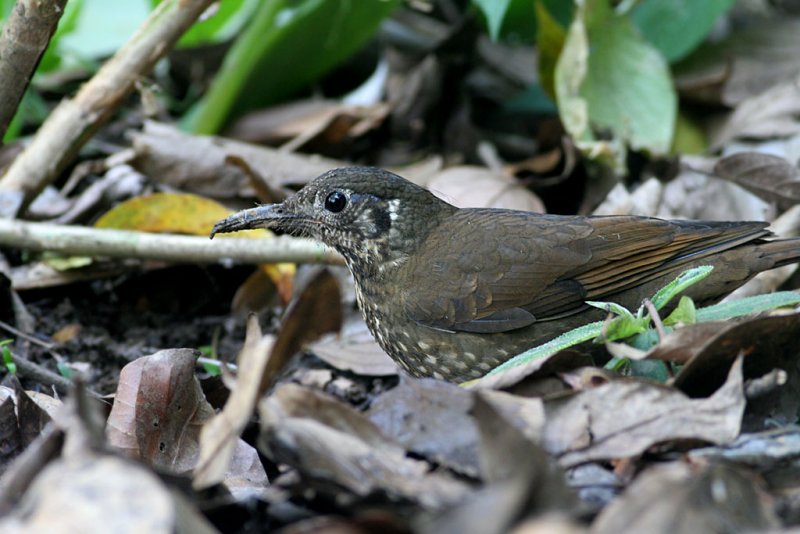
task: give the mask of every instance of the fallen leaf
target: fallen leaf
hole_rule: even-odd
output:
[[[739,434],[745,403],[743,391],[742,363],[740,358],[730,370],[727,382],[710,397],[705,399],[692,399],[674,388],[636,379],[621,379],[562,398],[551,399],[545,403],[546,419],[543,442],[545,449],[557,456],[562,466],[570,466],[593,460],[623,458],[639,455],[655,444],[671,440],[697,439],[719,444],[731,441]]]
[[[663,532],[692,534],[703,532],[765,531],[777,528],[780,524],[767,495],[761,488],[761,482],[753,474],[729,465],[717,465],[695,466],[680,462],[652,467],[639,476],[622,495],[603,510],[592,525],[591,532],[599,534],[626,532]]]
[[[198,352],[191,349],[168,349],[140,358],[125,366],[121,372],[113,406],[107,422],[106,433],[109,443],[130,458],[140,459],[157,468],[173,474],[187,474],[194,468],[199,453],[198,440],[201,426],[213,415],[213,410],[204,398],[194,372]]]
[[[714,167],[714,173],[718,176],[741,186],[769,202],[775,203],[782,212],[794,205],[800,203],[800,172],[795,165],[791,164],[783,158],[771,155],[754,152],[744,152],[721,158]]]
[[[317,340],[322,335],[340,330],[342,322],[342,311],[340,291],[335,277],[326,269],[318,269],[311,277],[290,305],[283,317],[275,344],[270,352],[269,363],[271,376],[284,367],[288,360],[307,344]]]
[[[430,460],[471,476],[479,476],[478,453],[478,433],[472,418],[469,414],[473,404],[473,394],[455,385],[432,379],[414,379],[401,374],[400,385],[376,398],[365,415],[387,436],[406,449]]]
[[[94,226],[98,228],[109,228],[150,232],[158,232],[179,233],[195,235],[208,235],[216,222],[230,215],[230,210],[214,200],[188,193],[154,193],[146,196],[135,197],[117,205],[99,218]],[[255,233],[259,235],[266,233],[262,230]]]
[[[567,489],[563,474],[554,464],[553,460],[537,445],[528,439],[498,411],[479,394],[475,394],[472,413],[480,438],[480,464],[485,484],[482,488],[466,497],[462,503],[440,514],[432,520],[424,521],[416,526],[418,530],[427,533],[450,532],[483,534],[508,532],[513,524],[523,518],[560,510],[571,510],[575,505],[574,495]]]
[[[131,164],[145,175],[178,189],[221,198],[252,197],[253,191],[248,184],[249,178],[238,166],[225,163],[229,156],[241,157],[262,177],[269,179],[269,189],[279,190],[290,184],[299,185],[333,168],[346,166],[346,162],[313,156],[295,154],[218,137],[193,136],[180,131],[173,126],[154,122],[146,122],[143,131],[131,131],[132,143],[137,157]]]
[[[391,498],[418,503],[426,507],[437,508],[460,501],[468,491],[468,486],[443,472],[430,472],[428,463],[407,457],[405,450],[383,435],[367,417],[348,406],[318,392],[293,384],[283,384],[258,404],[261,421],[260,449],[273,460],[286,463],[294,467],[306,478],[314,481],[314,486],[342,499],[341,490],[345,489],[358,497],[383,494]]]
[[[540,199],[515,179],[502,173],[479,167],[460,166],[449,168],[439,172],[428,182],[427,187],[436,195],[454,205],[461,208],[473,207],[478,208],[501,208],[540,212],[545,212],[544,206]]]
[[[797,118],[800,113],[800,80],[795,79],[765,87],[763,92],[756,93],[739,102],[721,125],[712,132],[711,149],[723,148],[735,139],[754,139],[771,140],[778,138],[796,136],[800,131],[800,122]]]
[[[346,322],[339,334],[327,334],[307,347],[310,352],[334,368],[345,371],[350,371],[362,376],[390,376],[398,374],[398,369],[397,365],[376,342],[363,319],[360,317],[356,320]]]
[[[262,336],[256,315],[251,315],[248,320],[246,338],[242,349],[237,359],[238,373],[230,395],[221,412],[206,419],[199,434],[199,456],[193,476],[193,486],[199,490],[223,481],[231,463],[240,436],[251,416],[262,390],[262,381],[267,378],[267,369],[269,365],[269,353],[273,343],[271,339]]]

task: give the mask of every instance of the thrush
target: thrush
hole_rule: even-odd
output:
[[[686,292],[700,305],[714,302],[762,271],[800,260],[800,239],[766,240],[771,235],[764,222],[720,222],[669,220],[632,216],[562,216],[501,209],[459,209],[399,176],[379,168],[353,167],[328,171],[282,202],[241,211],[217,223],[211,234],[263,227],[316,238],[340,252],[354,278],[358,304],[373,335],[381,347],[408,373],[458,382],[477,378],[515,355],[578,326],[603,317],[603,312],[588,307],[586,300],[614,301],[632,309],[685,270],[700,265],[713,265],[712,275]]]

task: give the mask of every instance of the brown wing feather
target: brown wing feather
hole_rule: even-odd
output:
[[[429,279],[432,295],[422,295],[407,283],[403,299],[409,317],[420,323],[443,329],[489,332],[512,330],[539,320],[546,320],[578,312],[585,308],[584,300],[601,299],[637,286],[659,276],[663,271],[768,234],[763,223],[672,222],[656,219],[620,216],[591,218],[563,217],[504,210],[460,210],[438,227],[404,269],[407,280]],[[460,253],[454,258],[441,258],[441,245],[447,243]],[[426,264],[419,258],[439,258]],[[495,241],[498,245],[487,249],[486,244]]]

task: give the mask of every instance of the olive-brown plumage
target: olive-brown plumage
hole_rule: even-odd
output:
[[[675,221],[629,216],[589,217],[548,215],[501,209],[458,209],[403,178],[378,168],[353,167],[333,170],[317,178],[283,203],[244,210],[218,223],[211,234],[258,227],[276,228],[317,238],[342,253],[354,277],[358,301],[370,330],[384,350],[410,374],[459,381],[477,378],[517,353],[603,315],[585,305],[586,300],[614,301],[633,308],[688,267],[710,264],[716,268],[707,280],[690,288],[689,293],[700,304],[717,300],[763,270],[800,260],[800,239],[766,241],[766,223]]]

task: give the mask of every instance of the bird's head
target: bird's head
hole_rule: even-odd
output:
[[[397,175],[381,169],[369,167],[350,167],[332,170],[316,178],[295,194],[279,204],[265,205],[239,212],[217,223],[210,235],[252,228],[275,228],[294,235],[305,235],[319,240],[340,252],[353,269],[369,269],[381,264],[398,261],[413,252],[428,232],[457,208],[437,198],[428,191]]]

